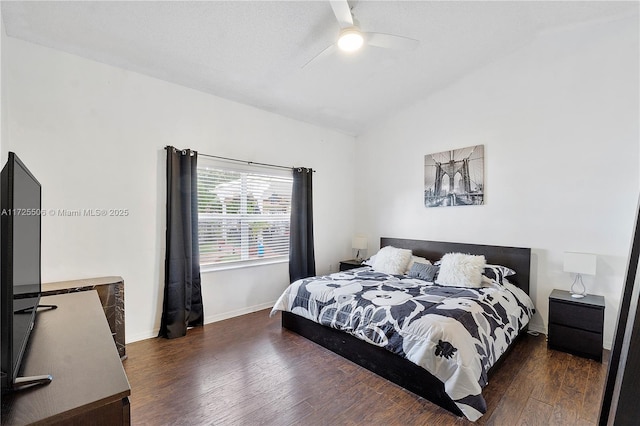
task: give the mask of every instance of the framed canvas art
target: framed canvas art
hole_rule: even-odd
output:
[[[460,206],[467,205],[482,205],[484,201],[484,144],[469,147],[430,154],[425,155],[424,164],[425,175],[424,182],[424,201],[426,207]]]

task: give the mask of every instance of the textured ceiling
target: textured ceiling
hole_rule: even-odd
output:
[[[396,34],[420,40],[420,46],[414,51],[396,51],[369,46],[352,55],[336,53],[302,66],[336,40],[339,27],[328,1],[213,1],[69,2],[65,1],[25,2],[2,1],[2,12],[7,35],[148,75],[297,119],[356,135],[372,123],[450,84],[467,73],[516,50],[544,31],[591,21],[613,20],[638,13],[638,2],[612,2],[434,1],[360,1],[350,1],[353,13],[364,31]]]

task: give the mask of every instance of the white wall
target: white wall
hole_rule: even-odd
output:
[[[194,149],[201,152],[259,162],[312,167],[318,171],[314,176],[314,211],[318,273],[328,272],[329,264],[337,265],[338,260],[350,257],[354,215],[352,197],[354,138],[225,100],[176,85],[8,37],[2,51],[9,59],[6,72],[8,136],[2,145],[3,162],[9,150],[18,154],[43,185],[43,209],[127,208],[131,214],[126,218],[66,217],[44,217],[42,233],[42,273],[44,282],[120,274],[125,280],[126,338],[130,341],[155,336],[159,327],[162,301],[165,212],[165,145]],[[288,263],[237,270],[202,274],[206,321],[212,321],[270,306],[288,283]]]
[[[355,230],[369,236],[370,242],[384,236],[529,247],[533,249],[532,296],[538,311],[531,327],[544,332],[548,314],[548,296],[553,288],[569,289],[572,278],[562,271],[563,251],[598,253],[597,276],[584,278],[589,291],[606,297],[605,347],[609,347],[612,340],[631,238],[632,227],[639,193],[638,18],[614,22],[579,26],[541,35],[530,44],[504,59],[478,70],[432,97],[401,111],[356,139],[358,183],[356,193],[359,221]],[[423,204],[424,155],[478,144],[485,144],[485,205],[474,207],[425,208]]]

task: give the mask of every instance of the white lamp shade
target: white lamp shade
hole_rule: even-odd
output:
[[[596,264],[597,256],[593,254],[570,252],[564,252],[564,272],[575,273],[589,275],[596,275]]]
[[[352,248],[355,249],[360,250],[367,249],[367,237],[356,236],[352,238]]]

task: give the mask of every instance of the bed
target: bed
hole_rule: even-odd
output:
[[[307,338],[460,416],[476,421],[488,409],[481,393],[491,374],[519,336],[525,332],[535,308],[528,297],[530,274],[530,249],[391,238],[380,238],[380,248],[409,249],[414,256],[436,261],[448,253],[463,253],[467,255],[483,255],[488,264],[511,270],[508,277],[493,277],[496,281],[486,280],[479,289],[440,285],[404,275],[383,273],[370,267],[359,268],[322,277],[313,277],[297,281],[289,286],[275,304],[271,314],[282,311],[282,326]]]

